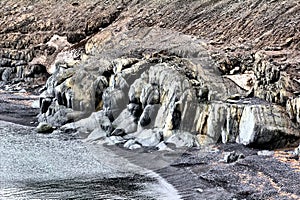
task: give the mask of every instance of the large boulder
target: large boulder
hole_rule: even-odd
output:
[[[145,147],[154,147],[158,145],[161,142],[162,138],[162,131],[157,129],[151,130],[152,129],[147,129],[142,131],[141,131],[136,137],[135,141],[139,144],[140,144]]]
[[[176,146],[177,148],[186,147],[198,147],[199,145],[199,144],[195,135],[193,135],[190,133],[189,132],[175,131],[165,142],[168,144],[172,144]]]

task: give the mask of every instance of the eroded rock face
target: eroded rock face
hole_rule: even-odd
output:
[[[296,122],[300,123],[300,97],[296,97],[298,98],[290,99],[289,99],[286,105],[286,109],[291,119],[292,120]]]
[[[18,87],[20,85],[28,90],[36,91],[37,92],[51,74],[55,71],[56,63],[72,58],[79,58],[81,49],[80,46],[84,46],[85,40],[95,33],[111,24],[119,15],[124,6],[121,0],[112,2],[108,1],[77,1],[75,6],[74,2],[66,1],[34,1],[24,0],[20,1],[14,0],[0,2],[1,21],[0,26],[0,88],[8,90],[19,90]],[[74,52],[73,43],[77,45]],[[65,57],[62,59],[58,58]]]
[[[188,134],[185,144],[206,144],[218,142],[234,142],[261,147],[275,148],[291,144],[299,140],[299,93],[300,89],[299,62],[299,42],[297,26],[299,22],[299,5],[291,1],[221,1],[217,3],[209,1],[187,1],[183,4],[178,1],[91,1],[63,2],[58,6],[57,1],[41,1],[37,4],[31,1],[18,2],[13,0],[0,3],[4,18],[1,28],[0,70],[2,85],[16,81],[43,82],[49,76],[40,99],[41,112],[39,116],[40,121],[46,121],[54,126],[59,126],[88,117],[94,112],[99,113],[104,117],[111,143],[133,140],[136,147],[141,144],[135,141],[136,137],[145,130],[160,130],[162,138],[160,142],[165,142],[176,133]],[[93,128],[87,128],[82,132],[91,133]],[[103,127],[101,119],[96,127]],[[233,13],[240,13],[238,19]]]
[[[128,142],[125,146],[129,148],[140,145],[156,147],[162,141],[172,143],[179,147],[204,145],[219,142],[236,142],[261,148],[275,148],[295,144],[299,138],[299,125],[293,118],[297,119],[295,100],[289,100],[289,115],[281,104],[285,103],[279,100],[274,102],[260,96],[258,82],[266,79],[265,85],[274,83],[273,75],[268,76],[260,75],[265,68],[259,67],[253,62],[252,72],[248,69],[242,79],[237,73],[233,79],[229,73],[227,78],[222,76],[218,63],[212,59],[204,41],[177,32],[150,28],[133,31],[126,31],[110,37],[108,41],[103,42],[104,33],[99,34],[86,43],[86,51],[94,53],[85,55],[78,63],[66,69],[62,66],[58,66],[57,72],[52,75],[48,81],[47,93],[52,95],[51,100],[54,107],[61,105],[73,110],[83,112],[82,116],[86,116],[99,109],[105,119],[105,123],[112,123],[107,133],[110,143]],[[83,126],[87,133],[93,132],[89,118],[83,122],[75,122],[77,128]],[[140,45],[144,44],[141,52],[133,53]],[[98,128],[104,125],[101,120],[96,123]],[[41,115],[48,118],[54,114],[45,113]],[[149,38],[160,38],[154,43]],[[50,85],[50,80],[60,80],[55,82]]]

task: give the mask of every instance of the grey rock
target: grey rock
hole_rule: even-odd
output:
[[[136,118],[132,115],[128,109],[124,109],[119,116],[114,120],[112,124],[115,129],[123,129],[126,134],[133,133],[137,131],[137,125]]]
[[[127,141],[125,140],[120,136],[112,136],[110,137],[106,137],[105,139],[105,143],[108,145],[115,145],[120,143],[124,143]]]
[[[140,117],[138,124],[140,127],[147,128],[147,129],[154,128],[154,126],[158,111],[160,107],[160,105],[147,105],[144,109],[142,115]]]
[[[130,150],[134,150],[142,148],[143,147],[139,144],[134,144],[129,147]]]
[[[104,92],[102,97],[103,101],[103,108],[106,112],[110,112],[112,119],[116,119],[124,109],[126,106],[125,102],[128,102],[126,97],[123,91],[122,90],[118,90],[111,88],[107,88]]]
[[[129,30],[113,35],[108,31],[109,42],[103,42],[102,32],[92,37],[85,46],[87,55],[82,55],[82,59],[69,70],[61,67],[47,80],[47,91],[54,103],[63,105],[74,110],[89,113],[101,110],[108,119],[107,126],[89,119],[84,122],[90,124],[84,128],[91,132],[96,127],[105,129],[109,134],[114,130],[124,130],[124,134],[128,135],[148,129],[158,128],[163,130],[163,139],[178,146],[195,146],[215,143],[219,141],[226,143],[236,142],[246,145],[255,145],[261,148],[274,148],[283,147],[295,138],[300,138],[298,97],[286,90],[286,83],[291,83],[289,76],[282,76],[279,65],[274,65],[269,57],[270,52],[257,52],[255,56],[249,55],[244,63],[242,58],[232,57],[228,51],[228,59],[223,59],[225,63],[218,63],[212,58],[211,53],[205,42],[197,38],[174,31],[157,28],[142,28],[138,30]],[[43,106],[47,113],[57,112],[52,106]],[[138,54],[139,59],[131,59],[130,57],[137,49],[142,50]],[[149,38],[156,38],[155,42],[149,42]],[[186,133],[193,133],[188,137]],[[229,102],[225,101],[233,97]],[[109,121],[113,122],[110,127]],[[216,52],[222,54],[226,52]]]
[[[299,159],[300,155],[300,143],[299,146],[296,148],[295,149],[293,153],[293,156],[297,159]]]
[[[237,142],[246,145],[255,143],[254,144],[271,148],[275,148],[282,147],[286,144],[290,137],[299,137],[300,133],[297,129],[290,121],[279,106],[271,105],[273,106],[257,105],[251,106],[245,106],[245,107],[242,113],[239,125],[239,137],[237,138]]]
[[[142,131],[136,136],[136,137],[135,141],[145,147],[154,147],[160,143],[162,139],[162,133],[161,131],[156,129],[156,130],[147,129]]]
[[[91,142],[96,141],[102,139],[104,139],[105,138],[107,133],[103,129],[99,128],[98,128],[94,130],[88,135],[88,137],[82,141],[87,142]]]
[[[260,151],[258,151],[257,154],[259,156],[273,156],[274,155],[274,151],[264,150]]]
[[[36,127],[36,131],[39,133],[51,133],[53,131],[53,127],[49,124],[44,122],[42,122]]]
[[[113,131],[112,123],[109,121],[108,117],[103,118],[106,120],[102,120],[100,126],[105,132],[109,134],[110,133]]]
[[[138,104],[132,103],[128,104],[127,107],[128,110],[131,114],[133,116],[137,118],[139,118],[142,112],[142,106]]]
[[[199,143],[197,141],[196,136],[191,134],[192,133],[180,131],[175,131],[165,142],[168,144],[174,144],[177,148],[184,147],[195,147],[199,146]]]
[[[55,107],[50,106],[47,112],[46,114],[45,112],[46,117],[46,121],[54,126],[59,127],[63,126],[64,125],[68,122],[71,120],[68,117],[68,113],[71,113],[72,111],[72,109],[67,108],[63,106],[53,106]],[[40,114],[39,121],[44,121],[43,118],[45,116],[41,115]]]
[[[201,193],[205,192],[204,191],[204,190],[200,188],[196,188],[195,191]]]
[[[300,97],[295,98],[291,99],[290,99],[287,101],[286,108],[288,114],[291,119],[298,122],[299,124],[300,122]]]
[[[136,141],[133,139],[131,139],[127,141],[123,146],[124,148],[128,148],[129,149],[132,145],[136,144]]]
[[[160,142],[157,146],[156,144],[156,148],[159,150],[157,151],[174,151],[168,147],[165,143],[166,142],[161,141],[163,142]]]
[[[232,163],[238,160],[239,159],[241,159],[245,157],[243,154],[235,153],[237,152],[234,151],[230,152],[226,152],[224,156],[224,160],[222,160],[226,163]]]
[[[9,81],[11,79],[12,73],[13,72],[11,68],[6,68],[2,74],[2,78],[1,76],[2,81]]]
[[[125,130],[121,128],[116,128],[118,129],[115,129],[112,133],[107,135],[108,136],[122,136],[126,135],[126,134]]]
[[[110,121],[103,111],[98,111],[100,112],[95,112],[91,114],[88,118],[82,119],[78,121],[71,123],[65,125],[60,128],[64,130],[69,129],[76,129],[80,131],[80,129],[82,129],[86,131],[91,132],[96,129],[98,128],[107,127],[111,127],[110,122]],[[111,130],[111,128],[107,128],[107,130]]]
[[[52,102],[52,99],[50,98],[40,98],[40,107],[41,113],[46,113],[48,109]]]
[[[157,86],[155,86],[151,84],[147,84],[143,87],[140,98],[140,102],[142,103],[143,107],[148,106],[146,105],[158,104],[160,101],[160,94]]]

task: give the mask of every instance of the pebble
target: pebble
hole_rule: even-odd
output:
[[[258,151],[257,154],[259,156],[273,156],[274,154],[274,152],[273,151],[265,150],[261,150],[263,151]]]
[[[129,149],[132,150],[138,149],[142,148],[142,146],[138,144],[134,144],[130,146]]]
[[[38,126],[36,127],[36,131],[39,133],[50,133],[54,130],[52,126],[49,124],[45,122],[40,122]]]
[[[204,190],[200,188],[196,188],[195,191],[201,193],[205,192],[204,191]]]
[[[222,162],[229,163],[231,163],[237,161],[239,159],[245,158],[244,154],[239,154],[234,151],[230,152],[226,152],[224,156],[224,159],[220,161]]]

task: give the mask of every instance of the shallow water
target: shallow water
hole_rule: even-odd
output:
[[[179,199],[175,189],[156,174],[148,170],[136,166],[106,150],[100,151],[97,146],[97,155],[92,151],[93,147],[83,143],[80,140],[58,133],[48,135],[38,134],[31,128],[6,122],[0,121],[0,199]]]

